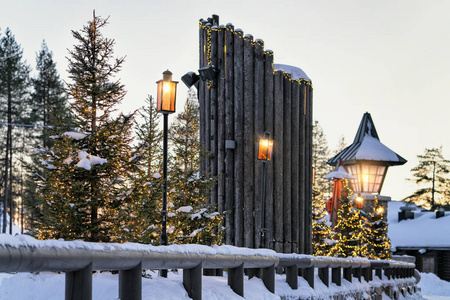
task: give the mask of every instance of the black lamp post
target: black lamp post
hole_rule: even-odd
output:
[[[167,164],[168,132],[168,115],[175,112],[176,92],[177,81],[172,81],[172,73],[168,70],[163,73],[163,79],[156,82],[157,84],[157,112],[162,113],[163,115],[163,190],[162,209],[161,213],[162,219],[162,231],[160,239],[162,245],[168,245],[168,240],[166,227],[167,209]],[[161,277],[167,277],[167,270],[161,270]]]
[[[260,235],[260,241],[259,248],[264,248],[265,240],[264,216],[265,204],[265,192],[266,162],[271,160],[272,153],[273,147],[273,140],[270,139],[270,133],[265,131],[264,137],[260,139],[259,143],[258,156],[258,160],[261,160],[263,168],[262,171],[261,194],[261,212]]]

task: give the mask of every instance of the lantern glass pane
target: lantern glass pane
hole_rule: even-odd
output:
[[[176,88],[177,82],[165,81],[159,81],[157,91],[158,89],[157,106],[157,111],[162,112],[172,113],[175,112],[176,90]]]
[[[260,139],[259,145],[258,158],[260,160],[268,160],[268,154],[269,144],[269,140],[267,139]]]

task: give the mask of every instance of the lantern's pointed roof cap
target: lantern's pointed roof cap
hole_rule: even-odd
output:
[[[327,162],[329,164],[335,166],[341,158],[345,165],[356,163],[358,161],[367,161],[365,162],[375,161],[389,166],[396,165],[404,165],[407,161],[399,155],[380,142],[379,138],[372,119],[369,113],[366,112],[363,117],[354,140],[353,143]]]

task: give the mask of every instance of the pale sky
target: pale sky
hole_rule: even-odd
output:
[[[351,144],[364,112],[371,112],[381,142],[408,160],[408,164],[390,168],[381,194],[398,200],[412,193],[416,187],[404,179],[411,176],[410,169],[417,164],[416,155],[423,154],[425,148],[443,146],[445,158],[450,159],[450,140],[447,132],[450,128],[450,102],[448,98],[450,82],[450,1],[413,0],[341,1],[336,0],[312,1],[269,1],[263,0],[241,1],[155,1],[151,0],[131,1],[106,0],[102,1],[25,0],[15,1],[1,0],[0,27],[2,33],[9,26],[22,48],[28,63],[35,67],[35,56],[44,38],[53,54],[61,76],[65,80],[67,64],[65,57],[75,42],[70,30],[79,30],[91,19],[93,8],[98,16],[109,17],[110,24],[103,30],[104,35],[116,40],[115,55],[127,57],[119,76],[129,91],[121,107],[126,113],[143,105],[147,94],[155,95],[156,81],[162,78],[162,72],[169,68],[174,74],[174,80],[179,80],[184,73],[198,70],[198,20],[216,14],[220,15],[220,24],[230,23],[257,38],[264,40],[266,49],[274,50],[274,62],[301,67],[312,80],[314,88],[314,119],[319,121],[324,130],[331,148],[335,148],[341,135]],[[181,81],[178,88],[178,111],[182,110],[182,102],[186,97],[187,89]]]

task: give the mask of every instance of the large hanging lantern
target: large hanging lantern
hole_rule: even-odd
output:
[[[157,84],[157,111],[164,114],[170,114],[175,112],[176,94],[177,81],[172,81],[172,73],[168,70],[163,73],[163,79],[156,82]]]
[[[402,165],[406,163],[405,159],[390,149],[380,142],[379,138],[372,119],[369,113],[365,113],[361,122],[353,143],[327,162],[331,165],[336,165],[341,159],[348,172],[356,178],[349,180],[354,193],[363,194],[379,194],[384,182],[388,167],[398,165]]]

